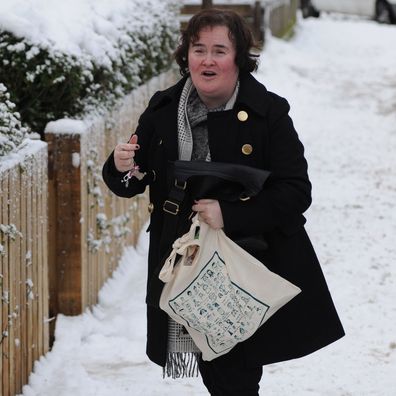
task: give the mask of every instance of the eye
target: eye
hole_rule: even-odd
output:
[[[197,48],[192,51],[197,54],[201,54],[204,53],[203,49],[199,48]]]

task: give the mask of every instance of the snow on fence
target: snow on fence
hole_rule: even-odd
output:
[[[47,146],[44,142],[27,140],[23,148],[16,154],[10,154],[2,159],[0,166],[0,290],[1,300],[0,323],[1,333],[0,354],[0,372],[1,378],[0,395],[12,396],[20,392],[23,386],[27,381],[35,360],[48,351],[49,345],[47,255]]]
[[[49,148],[49,242],[50,316],[60,313],[71,315],[79,314],[87,307],[97,302],[98,291],[115,268],[125,244],[134,244],[141,228],[148,218],[147,199],[144,195],[129,199],[118,198],[107,189],[102,180],[101,171],[103,163],[118,142],[127,141],[131,132],[135,130],[138,119],[153,93],[170,85],[175,80],[175,71],[168,71],[136,89],[114,109],[110,117],[100,117],[90,121],[59,120],[48,124],[45,133]]]

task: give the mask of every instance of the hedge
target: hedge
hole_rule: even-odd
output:
[[[11,152],[16,150],[21,144],[25,138],[28,132],[27,128],[22,126],[20,119],[20,114],[15,110],[16,106],[10,99],[10,95],[5,85],[0,82],[0,157],[4,156]]]
[[[0,30],[0,80],[7,88],[11,96],[10,100],[15,104],[23,124],[42,134],[47,121],[61,118],[78,116],[88,111],[100,111],[110,107],[117,99],[154,76],[169,68],[171,61],[171,56],[178,38],[179,28],[178,16],[179,4],[177,0],[158,2],[161,6],[155,7],[156,1],[150,0],[139,7],[139,15],[149,12],[150,16],[137,18],[133,15],[129,16],[130,22],[125,24],[124,31],[120,31],[112,55],[108,54],[107,61],[99,60],[87,52],[77,56],[52,48],[45,42],[32,42],[28,37],[19,37],[11,31]]]

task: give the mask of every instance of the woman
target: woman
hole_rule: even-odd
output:
[[[329,344],[342,337],[344,332],[335,309],[319,264],[304,227],[305,219],[302,214],[311,204],[311,185],[308,178],[304,150],[288,114],[289,106],[286,100],[270,92],[250,74],[257,68],[257,57],[250,53],[253,43],[252,35],[242,18],[233,12],[210,9],[197,14],[190,20],[175,54],[183,78],[175,85],[162,92],[157,92],[140,118],[138,128],[129,143],[118,144],[103,167],[103,177],[110,189],[119,196],[130,197],[143,192],[149,186],[151,219],[147,300],[147,315],[148,325],[147,354],[152,361],[164,367],[170,352],[168,346],[168,316],[157,307],[163,284],[158,279],[158,270],[174,239],[185,232],[191,211],[199,212],[200,218],[214,228],[222,228],[231,239],[259,235],[263,236],[268,247],[253,253],[272,270],[301,288],[302,292],[264,324],[252,337],[236,346],[231,352],[210,362],[199,360],[199,369],[205,384],[211,395],[257,395],[263,365],[304,356]],[[177,159],[214,161],[241,164],[271,171],[271,176],[261,193],[249,200],[230,203],[205,198],[195,202],[184,201],[180,207],[169,203],[168,197],[173,181],[166,164]],[[176,218],[175,227],[168,228],[165,216]],[[126,174],[132,177],[127,183],[122,182]]]

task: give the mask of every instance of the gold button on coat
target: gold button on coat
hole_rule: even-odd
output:
[[[244,144],[242,147],[242,153],[246,155],[250,155],[252,153],[253,149],[252,145],[248,144]]]
[[[154,204],[150,202],[148,205],[148,212],[151,214],[153,212],[154,208]]]
[[[245,111],[239,111],[237,115],[238,120],[242,122],[246,121],[248,118],[248,113]]]

